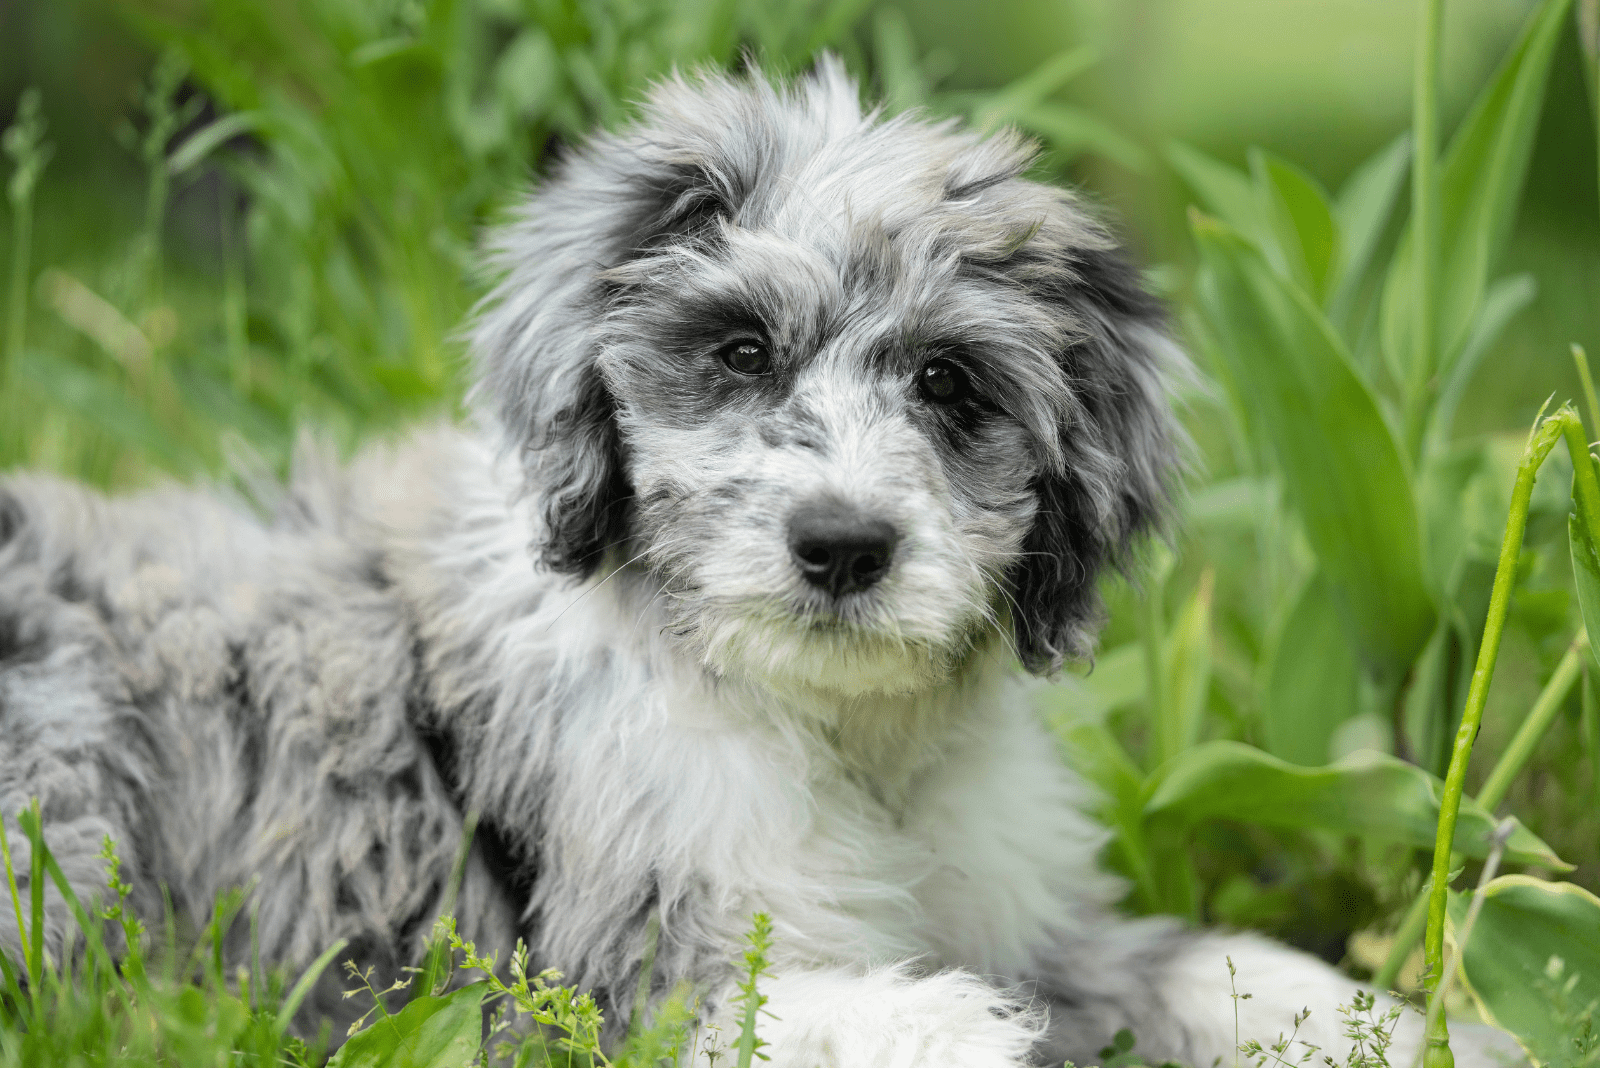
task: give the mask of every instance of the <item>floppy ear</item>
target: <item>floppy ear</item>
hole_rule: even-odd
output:
[[[617,403],[598,360],[606,315],[623,293],[616,268],[680,242],[703,241],[719,216],[732,214],[743,191],[735,170],[707,158],[697,145],[675,141],[668,130],[647,134],[601,135],[566,160],[491,243],[490,266],[504,273],[502,280],[480,305],[470,336],[478,375],[472,398],[500,425],[504,448],[521,456],[528,491],[538,500],[542,523],[535,536],[541,563],[556,571],[587,578],[601,565],[606,551],[626,538],[631,495],[624,446],[616,421]],[[658,95],[685,86],[658,86]]]
[[[1083,247],[1083,220],[1077,219],[1075,240],[1052,242],[1047,229],[1033,245],[1032,289],[1069,321],[1072,339],[1057,356],[1074,403],[1062,416],[1059,434],[1063,463],[1050,465],[1036,480],[1037,514],[1011,578],[1016,646],[1026,668],[1039,675],[1057,671],[1066,658],[1091,654],[1101,609],[1096,583],[1105,566],[1123,563],[1137,537],[1159,525],[1168,505],[1178,437],[1164,381],[1183,367],[1183,358],[1166,334],[1160,304],[1143,289],[1137,273],[1114,246]]]

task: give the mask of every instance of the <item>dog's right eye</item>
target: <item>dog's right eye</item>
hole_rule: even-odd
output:
[[[726,346],[720,352],[721,359],[730,369],[739,374],[747,376],[758,376],[770,374],[772,370],[772,359],[766,347],[756,342],[748,341],[739,341]]]

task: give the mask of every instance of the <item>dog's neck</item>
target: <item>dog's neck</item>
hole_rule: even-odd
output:
[[[526,750],[529,772],[512,781],[479,784],[473,804],[514,819],[538,802],[522,794],[538,787],[537,763],[549,757],[563,729],[638,732],[659,721],[692,730],[747,732],[764,738],[811,774],[849,774],[889,803],[981,725],[1015,674],[1006,643],[998,630],[976,634],[942,677],[907,693],[855,693],[714,671],[666,623],[660,587],[646,572],[602,573],[581,583],[538,569],[529,552],[530,535],[536,531],[537,502],[518,490],[515,469],[493,457],[482,438],[461,438],[434,472],[435,525],[412,533],[404,582],[418,606],[418,649],[427,691],[419,699],[422,721],[448,733],[455,780],[465,787],[476,750],[510,747]],[[605,701],[630,707],[607,711]]]
[[[635,648],[674,680],[670,688],[688,708],[674,709],[674,714],[697,719],[696,709],[730,727],[780,731],[802,744],[822,747],[854,774],[887,781],[903,780],[938,758],[952,738],[1015,674],[1008,641],[992,624],[974,629],[937,673],[918,680],[916,686],[892,691],[843,687],[830,680],[781,679],[755,671],[725,670],[709,662],[693,639],[677,633],[662,610],[669,600],[659,577],[638,564],[622,564],[619,555],[617,568],[597,580],[594,611],[630,621],[629,633],[637,638]]]

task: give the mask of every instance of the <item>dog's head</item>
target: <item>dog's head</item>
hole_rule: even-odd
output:
[[[583,577],[616,565],[646,569],[663,590],[672,629],[714,670],[854,692],[914,690],[943,678],[991,634],[1008,629],[1026,666],[1043,673],[1090,649],[1098,610],[1095,576],[1158,516],[1166,495],[1173,436],[1161,373],[1168,352],[1158,310],[1108,235],[1066,192],[1021,178],[1031,149],[1010,132],[984,138],[948,125],[862,114],[854,85],[828,61],[790,90],[716,76],[660,84],[632,130],[598,137],[570,157],[502,233],[496,249],[506,276],[481,311],[474,337],[484,401],[522,456],[544,520],[536,535],[544,565]]]

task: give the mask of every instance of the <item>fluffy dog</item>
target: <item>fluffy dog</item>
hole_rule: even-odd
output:
[[[730,1021],[730,963],[756,909],[773,915],[778,939],[764,1034],[774,1066],[982,1067],[1090,1060],[1120,1027],[1132,1027],[1142,1053],[1203,1066],[1232,1057],[1237,1006],[1244,1037],[1273,1038],[1309,1005],[1303,1039],[1340,1049],[1335,1009],[1356,987],[1320,963],[1255,937],[1193,933],[1171,921],[1116,918],[1121,886],[1095,863],[1103,839],[1011,664],[1045,675],[1092,648],[1098,576],[1164,511],[1176,437],[1162,381],[1181,362],[1151,301],[1105,231],[1068,193],[1024,179],[1030,149],[1016,137],[862,112],[854,84],[830,62],[792,88],[713,76],[658,85],[638,126],[575,151],[497,239],[502,280],[475,320],[477,429],[436,429],[342,467],[307,457],[270,512],[222,494],[169,489],[114,501],[41,477],[0,483],[0,806],[8,816],[40,797],[50,844],[81,897],[105,893],[101,838],[117,840],[145,915],[159,920],[164,885],[179,915],[202,921],[218,889],[251,885],[263,955],[299,965],[342,936],[356,960],[388,972],[413,959],[443,904],[468,811],[481,815],[455,908],[466,934],[492,949],[526,938],[535,960],[593,991],[613,1022],[628,1018],[650,916],[660,916],[654,991],[691,981],[709,1020]],[[1231,954],[1252,1000],[1232,1001],[1224,957]],[[69,917],[52,897],[48,941],[59,948]]]

